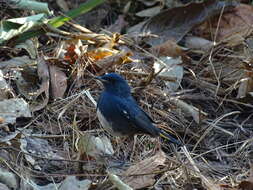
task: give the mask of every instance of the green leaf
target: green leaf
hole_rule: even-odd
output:
[[[105,1],[106,0],[90,0],[82,4],[77,8],[69,11],[69,12],[66,13],[66,16],[58,16],[49,20],[48,21],[47,23],[53,27],[57,28],[58,27],[62,26],[65,22],[77,17],[89,11]],[[25,33],[20,34],[16,41],[17,43],[20,42],[21,42],[33,37],[38,36],[45,33],[45,32],[42,28],[40,29],[32,30],[24,32]],[[2,42],[4,41],[0,41],[0,45]],[[1,32],[0,34],[1,36]],[[8,39],[10,39],[9,37]]]
[[[71,10],[67,13],[66,12],[66,16],[59,16],[54,18],[49,21],[49,24],[54,27],[58,27],[62,26],[65,22],[77,17],[78,16],[85,13],[89,11],[100,4],[104,2],[104,0],[89,0],[88,2],[81,4],[78,8]]]
[[[45,17],[47,15],[43,14],[38,14],[33,16],[18,18],[5,20],[0,22],[0,44],[18,35],[22,34],[27,31],[34,27],[39,25],[39,26],[44,23]]]
[[[51,13],[49,10],[48,5],[48,3],[39,2],[32,0],[18,0],[20,1],[14,0],[9,0],[9,3],[15,4],[15,8],[26,10],[31,10],[35,12],[36,13],[44,13],[48,15],[52,14]]]

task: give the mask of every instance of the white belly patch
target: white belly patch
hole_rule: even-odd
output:
[[[98,119],[100,122],[100,123],[104,129],[112,135],[115,136],[121,136],[123,135],[118,132],[113,131],[112,128],[111,123],[110,123],[106,120],[102,114],[99,109],[97,109],[97,113]]]

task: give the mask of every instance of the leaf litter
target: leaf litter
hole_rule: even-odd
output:
[[[66,22],[63,28],[49,31],[44,37],[47,42],[33,40],[20,44],[13,49],[0,46],[2,54],[0,66],[1,72],[1,92],[0,107],[0,123],[1,128],[0,149],[1,169],[15,177],[8,183],[0,175],[0,181],[9,188],[24,189],[105,189],[115,188],[122,189],[141,189],[145,188],[162,189],[252,189],[252,93],[252,20],[253,10],[251,5],[222,1],[207,1],[200,3],[190,3],[184,6],[166,8],[169,2],[159,5],[162,11],[157,14],[157,1],[141,1],[134,4],[114,3],[127,11],[122,11],[115,23],[104,27],[111,31],[103,30],[99,33],[73,22]],[[135,136],[134,142],[130,139],[119,139],[109,136],[100,126],[96,116],[96,102],[102,87],[93,77],[110,72],[117,72],[124,76],[132,87],[133,95],[146,112],[156,121],[156,125],[180,138],[186,145],[181,148],[170,145],[167,141],[154,139],[144,135]],[[111,32],[119,32],[129,26],[133,27],[133,18],[137,19],[134,24],[144,23],[141,29],[147,33],[137,35],[132,38],[130,33],[123,35]],[[133,12],[131,8],[141,5],[147,8]],[[153,14],[143,11],[151,8],[155,10]],[[16,101],[23,102],[19,106]],[[145,39],[152,36],[152,40]],[[186,13],[183,17],[182,12]]]

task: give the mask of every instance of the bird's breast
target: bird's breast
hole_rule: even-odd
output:
[[[107,120],[99,109],[97,109],[97,113],[98,119],[103,128],[112,135],[115,136],[122,136],[122,134],[113,130],[111,122]]]

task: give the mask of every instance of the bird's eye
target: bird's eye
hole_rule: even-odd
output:
[[[114,80],[115,79],[111,78],[106,79],[109,81],[107,82],[114,82]]]

